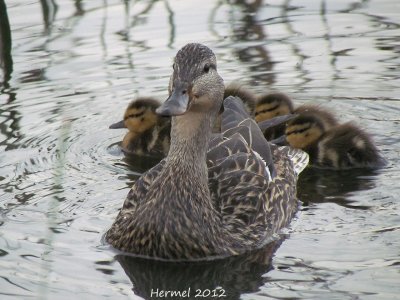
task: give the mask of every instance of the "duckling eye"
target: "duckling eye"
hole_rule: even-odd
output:
[[[210,65],[209,64],[205,64],[203,69],[205,73],[208,73],[210,69]]]

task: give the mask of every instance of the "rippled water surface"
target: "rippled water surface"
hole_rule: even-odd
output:
[[[152,289],[176,290],[195,289],[225,289],[228,299],[398,299],[400,291],[400,203],[400,149],[400,4],[399,0],[325,1],[316,0],[288,1],[256,1],[247,5],[239,1],[128,1],[107,0],[76,1],[58,0],[36,1],[9,0],[6,5],[12,38],[12,58],[0,72],[0,154],[0,299],[45,299],[150,299]],[[383,170],[338,172],[307,169],[299,179],[299,197],[303,204],[285,239],[261,252],[238,258],[194,265],[157,263],[117,255],[102,243],[102,235],[111,224],[134,179],[147,168],[146,162],[127,162],[117,146],[124,132],[108,130],[108,125],[120,119],[128,102],[136,96],[152,95],[165,100],[172,59],[179,47],[193,41],[205,43],[216,52],[220,73],[226,82],[239,81],[250,86],[258,93],[274,90],[284,91],[294,98],[296,104],[307,103],[319,104],[333,110],[343,122],[352,120],[370,133],[389,164]]]

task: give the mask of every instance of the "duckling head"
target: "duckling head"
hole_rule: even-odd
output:
[[[295,115],[296,114],[303,115],[311,115],[318,116],[318,118],[323,124],[325,130],[327,130],[332,127],[338,125],[339,123],[334,114],[329,111],[328,110],[318,106],[312,105],[303,105],[298,107],[294,110]]]
[[[286,95],[282,93],[272,93],[260,97],[257,103],[255,111],[255,118],[256,122],[261,122],[272,118],[278,116],[289,114],[293,112],[293,104],[291,99]]]
[[[152,98],[138,98],[130,103],[127,108],[124,114],[124,118],[122,121],[115,123],[110,126],[111,129],[122,128],[127,128],[131,132],[138,134],[140,134],[155,126],[157,124],[160,117],[155,113],[156,109],[160,106],[160,103],[156,100]]]
[[[311,115],[301,115],[287,123],[285,132],[286,136],[286,140],[288,144],[292,147],[305,150],[317,143],[320,138],[324,134],[325,130],[324,126],[322,122],[317,116]]]
[[[223,101],[224,85],[223,80],[217,72],[217,67],[216,58],[211,49],[203,45],[195,43],[190,43],[179,50],[174,60],[173,69],[173,73],[171,76],[169,86],[169,97],[156,111],[157,114],[167,116],[181,116],[189,111],[192,113],[200,112],[204,114],[206,112],[213,112],[215,117]]]

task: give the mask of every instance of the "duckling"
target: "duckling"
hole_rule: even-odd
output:
[[[266,141],[258,126],[245,110],[241,100],[231,96],[223,101],[224,89],[223,79],[218,75],[216,58],[212,50],[201,44],[191,43],[179,50],[175,58],[169,88],[170,96],[155,112],[160,115],[172,117],[170,153],[160,163],[142,175],[133,185],[115,221],[105,236],[107,242],[117,249],[142,256],[170,260],[188,260],[235,255],[261,247],[290,222],[299,205],[296,196],[296,183],[298,175],[308,163],[308,155],[301,150],[271,145]],[[221,124],[222,133],[212,135],[212,127],[223,102],[224,107]]]
[[[300,116],[288,122],[286,129],[286,140],[290,146],[306,151],[310,156],[310,163],[318,167],[326,168],[341,169],[358,168],[362,167],[369,168],[375,168],[383,166],[386,162],[380,154],[369,135],[352,123],[348,123],[327,127],[323,120],[319,116],[309,113]]]
[[[288,115],[293,113],[294,109],[293,103],[289,96],[283,93],[271,93],[262,96],[258,99],[255,110],[255,120],[259,123],[263,121],[271,119],[278,116]],[[285,131],[285,124],[281,124],[281,125],[269,128],[268,130],[263,130],[265,138],[268,140],[272,140],[277,138],[283,136]]]
[[[156,114],[155,111],[161,104],[156,99],[143,97],[130,102],[124,114],[124,118],[122,121],[115,123],[110,126],[111,129],[126,128],[130,131],[124,136],[121,146],[124,153],[128,154],[157,156],[164,156],[168,153],[170,145],[170,118],[165,118]]]

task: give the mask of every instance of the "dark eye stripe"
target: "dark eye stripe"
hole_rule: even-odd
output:
[[[131,114],[124,118],[124,120],[127,120],[129,118],[137,118],[143,115],[145,111],[143,111],[135,114]]]
[[[271,108],[262,110],[255,113],[256,117],[258,114],[266,113],[264,112],[269,112],[275,110],[279,107],[279,104],[277,104],[277,105]]]
[[[285,134],[288,135],[302,133],[310,129],[312,127],[310,126],[300,129],[294,130],[287,133]]]

